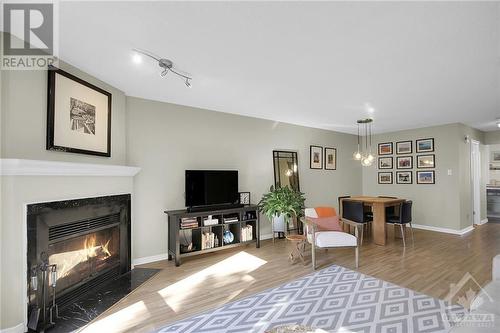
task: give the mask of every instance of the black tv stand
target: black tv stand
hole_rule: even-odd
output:
[[[187,207],[187,212],[200,212],[216,210],[222,210],[238,208],[244,207],[244,205],[242,204],[224,204],[222,205],[200,206]]]
[[[227,209],[207,209],[199,211],[177,210],[164,211],[168,216],[168,259],[171,260],[175,258],[175,263],[177,267],[181,264],[181,258],[227,249],[252,243],[255,243],[258,249],[260,246],[260,221],[259,217],[258,206],[254,205],[239,205],[239,207],[234,207]],[[234,235],[234,240],[227,244],[224,240],[224,233],[227,229]],[[205,219],[212,215],[212,219],[218,219],[217,224],[207,225]],[[208,246],[203,242],[207,234],[212,234],[212,240]],[[191,247],[185,246],[190,243]]]

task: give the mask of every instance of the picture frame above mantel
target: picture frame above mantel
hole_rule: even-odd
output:
[[[50,66],[48,70],[48,96],[46,146],[46,150],[84,154],[107,157],[111,157],[111,116],[112,94],[94,85],[56,67]]]

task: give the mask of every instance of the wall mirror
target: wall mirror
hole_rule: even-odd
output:
[[[283,151],[273,150],[274,175],[275,187],[280,187],[289,186],[296,191],[300,191],[299,180],[298,165],[297,152]]]

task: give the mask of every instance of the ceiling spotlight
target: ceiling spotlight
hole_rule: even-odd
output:
[[[133,62],[137,64],[143,63],[142,62],[142,58],[140,54],[136,53],[135,53],[132,58]]]
[[[139,54],[136,54],[140,57],[141,54],[151,58],[158,62],[158,66],[161,68],[160,77],[166,77],[169,72],[171,72],[180,78],[184,80],[187,87],[191,87],[190,79],[191,81],[193,76],[180,70],[176,68],[171,60],[165,58],[161,58],[147,51],[138,49],[134,49],[132,50]]]

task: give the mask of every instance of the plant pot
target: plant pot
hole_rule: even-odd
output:
[[[274,233],[281,232],[285,232],[286,230],[285,215],[282,214],[278,216],[275,215],[272,222],[273,230]]]

